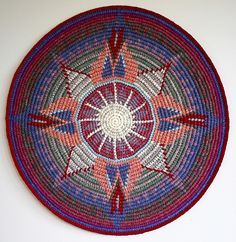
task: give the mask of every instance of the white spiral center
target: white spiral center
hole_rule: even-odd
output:
[[[131,111],[125,106],[120,104],[114,103],[108,105],[101,109],[99,116],[100,123],[102,130],[106,136],[113,138],[125,138],[125,137],[132,129],[133,123],[133,119]]]

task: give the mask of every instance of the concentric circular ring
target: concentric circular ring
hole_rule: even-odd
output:
[[[25,182],[37,198],[54,213],[66,221],[84,229],[104,234],[125,235],[141,233],[158,228],[174,220],[191,208],[203,195],[216,175],[222,161],[227,141],[229,125],[227,103],[221,81],[210,59],[198,43],[185,31],[174,23],[162,16],[144,9],[122,6],[111,6],[96,9],[80,14],[62,23],[48,33],[35,45],[24,59],[15,74],[9,92],[6,117],[8,139],[14,161],[19,172]]]
[[[114,80],[102,85],[98,85],[83,101],[78,115],[78,119],[82,136],[95,153],[113,161],[121,161],[125,159],[129,159],[139,152],[151,140],[155,121],[149,100],[138,91],[134,86],[125,84],[123,81]],[[137,112],[141,109],[142,113],[141,121]],[[124,90],[129,94],[128,99],[123,90]],[[115,142],[116,150],[114,153],[114,143]],[[134,145],[138,141],[138,146]]]

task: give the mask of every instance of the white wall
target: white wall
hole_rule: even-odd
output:
[[[0,242],[50,242],[81,241],[106,242],[110,241],[119,242],[133,241],[184,242],[231,242],[236,241],[236,236],[234,232],[236,228],[236,138],[236,79],[235,75],[236,67],[236,0],[230,0],[147,0],[112,0],[90,0],[84,1],[70,0],[0,0],[0,120]],[[124,237],[105,236],[85,231],[75,227],[61,220],[40,204],[28,189],[19,176],[13,164],[7,143],[5,132],[5,117],[6,98],[12,77],[17,67],[30,48],[45,34],[57,24],[70,17],[86,10],[100,6],[117,4],[139,6],[160,13],[180,25],[198,40],[211,58],[217,69],[224,85],[229,106],[231,125],[229,140],[224,160],[219,172],[209,189],[200,201],[184,215],[175,221],[157,230],[140,235]]]

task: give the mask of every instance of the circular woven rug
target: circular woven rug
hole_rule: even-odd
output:
[[[172,221],[184,213],[196,203],[210,185],[218,170],[224,154],[228,132],[228,119],[227,106],[223,88],[218,75],[211,61],[199,44],[185,31],[169,20],[155,13],[143,9],[121,6],[113,6],[92,10],[78,15],[60,24],[46,35],[35,45],[24,59],[14,76],[8,98],[7,115],[7,133],[12,155],[19,173],[36,197],[55,214],[68,222],[85,229],[105,234],[124,235],[140,233],[158,228]]]

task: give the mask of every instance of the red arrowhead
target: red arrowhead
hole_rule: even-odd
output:
[[[29,125],[33,126],[46,128],[53,125],[60,124],[61,122],[57,120],[47,117],[40,115],[29,114],[29,117],[34,120],[33,121],[28,123]]]
[[[112,215],[118,208],[118,210],[120,213],[121,214],[123,213],[124,199],[125,198],[120,185],[120,182],[119,179],[114,190],[114,192],[111,198],[111,211]]]
[[[206,115],[196,114],[187,114],[187,115],[180,117],[175,118],[174,120],[179,122],[193,126],[200,126],[205,127],[207,126],[206,121],[207,116]]]
[[[109,45],[113,60],[114,61],[116,59],[120,49],[121,49],[123,42],[123,38],[124,30],[123,28],[118,31],[115,30],[115,28],[112,29],[112,34],[110,39],[109,41]]]

